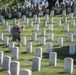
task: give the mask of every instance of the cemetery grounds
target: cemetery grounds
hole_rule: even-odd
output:
[[[38,71],[34,71],[33,70],[32,75],[72,75],[76,75],[76,51],[75,54],[71,55],[69,53],[69,47],[71,43],[76,44],[76,37],[73,38],[73,42],[69,42],[66,40],[65,39],[69,33],[73,33],[74,31],[75,28],[76,30],[76,25],[74,26],[70,26],[69,28],[69,32],[66,32],[62,31],[64,27],[65,23],[62,23],[61,26],[56,26],[56,22],[61,19],[62,19],[62,15],[55,15],[54,17],[53,15],[54,22],[52,23],[53,25],[53,31],[52,31],[48,29],[49,23],[49,19],[48,22],[47,26],[43,26],[43,22],[44,16],[42,17],[40,17],[39,31],[34,30],[34,26],[35,24],[33,18],[31,18],[29,17],[30,22],[32,19],[33,23],[33,26],[29,26],[29,24],[23,24],[25,25],[25,29],[23,32],[22,30],[21,37],[26,37],[26,43],[29,42],[31,42],[33,46],[32,47],[32,53],[26,53],[26,45],[18,46],[18,44],[17,42],[15,46],[18,47],[19,47],[19,56],[18,60],[14,59],[11,60],[13,61],[19,61],[20,63],[20,69],[28,69],[32,70],[32,59],[35,55],[36,51],[36,48],[40,48],[38,47],[42,48],[42,54],[41,65],[41,69],[38,73]],[[46,45],[39,45],[39,43],[41,35],[40,35],[42,27],[43,28],[47,29],[46,30],[46,36],[45,34],[46,40],[46,44],[48,43],[52,43],[53,49],[52,51],[55,52],[57,52],[57,66],[49,66],[49,54],[46,53]],[[67,74],[67,73],[65,74],[64,71],[64,58],[67,58],[65,57],[69,57],[74,59],[74,69],[72,74]],[[4,44],[3,40],[0,40],[0,51],[3,51],[4,52],[4,56],[11,56],[11,52],[8,51],[9,47],[8,45],[4,45]],[[63,37],[64,39],[63,46],[57,46],[57,38],[59,37]],[[6,31],[5,31],[4,27],[0,21],[0,34],[1,32],[4,33],[4,36],[8,36],[9,33]],[[32,37],[32,33],[35,32],[37,33],[37,39],[36,41],[32,41],[31,39]],[[7,72],[8,71],[2,71],[2,66],[0,63],[0,75],[8,75]],[[50,33],[54,33],[54,39],[53,41],[49,40],[48,39],[48,34]],[[11,28],[13,27],[12,20],[13,19],[9,19],[5,20],[7,21]],[[22,26],[23,23],[22,18],[17,18],[17,22],[18,20]],[[11,42],[12,38],[13,37],[9,36],[10,40],[9,38],[9,42]],[[69,18],[67,23],[70,24],[71,18],[70,20]],[[76,19],[75,15],[74,18],[75,19]],[[50,15],[49,18],[51,17]],[[67,15],[68,17],[68,14]]]

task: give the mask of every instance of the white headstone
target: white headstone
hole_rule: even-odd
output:
[[[13,21],[14,26],[17,22],[15,17],[13,20]]]
[[[29,23],[29,19],[27,17],[25,23],[28,24]]]
[[[19,49],[20,48],[16,47],[14,49],[13,47],[12,54],[12,58],[14,59],[18,59],[19,55]]]
[[[32,71],[40,71],[41,67],[41,58],[39,57],[34,57],[32,60]]]
[[[41,36],[45,36],[46,34],[46,30],[47,29],[43,28],[41,30]]]
[[[67,23],[67,17],[64,16],[62,20],[62,22]]]
[[[49,15],[47,14],[45,14],[45,20],[48,20],[49,19]]]
[[[69,49],[69,54],[73,55],[74,53],[75,55],[75,44],[70,44]]]
[[[57,26],[61,26],[61,20],[58,20],[57,22]]]
[[[10,32],[10,25],[7,25],[6,27],[6,31]]]
[[[11,57],[7,56],[4,56],[3,58],[2,69],[3,70],[9,70],[10,69]]]
[[[34,30],[38,31],[39,29],[39,25],[37,23],[34,27]]]
[[[46,9],[46,14],[49,14],[49,9]]]
[[[45,37],[41,37],[40,40],[40,45],[46,45],[46,38]]]
[[[45,20],[43,20],[43,26],[47,26],[47,21]]]
[[[8,16],[8,18],[12,18],[12,13],[9,13]]]
[[[56,13],[59,14],[60,14],[60,8],[57,8]]]
[[[73,42],[73,33],[69,33],[68,36],[68,40],[69,42]]]
[[[36,55],[34,56],[42,58],[42,48],[36,48]]]
[[[3,33],[0,33],[0,40],[3,40]]]
[[[54,11],[53,9],[50,13],[50,16],[54,16]]]
[[[66,10],[62,10],[62,15],[65,16],[66,16]]]
[[[71,13],[71,7],[68,7],[67,12],[70,13]]]
[[[39,24],[40,22],[40,17],[37,17],[37,19],[36,23]]]
[[[31,70],[27,69],[23,69],[21,70],[20,71],[20,75],[32,75],[32,74]]]
[[[73,19],[73,13],[69,13],[69,19]]]
[[[37,38],[37,33],[33,32],[32,35],[32,41],[35,41]]]
[[[74,31],[73,36],[76,37],[76,29],[74,29]]]
[[[8,36],[4,36],[4,45],[9,45],[9,37]]]
[[[32,12],[29,12],[29,17],[32,17]]]
[[[23,21],[27,20],[26,19],[26,15],[23,15],[22,18]]]
[[[21,43],[22,45],[26,45],[26,37],[21,37]]]
[[[53,24],[49,24],[49,25],[48,29],[52,31],[53,31]]]
[[[49,33],[48,36],[48,40],[49,40],[53,41],[54,39],[54,33]]]
[[[9,45],[9,51],[12,51],[15,46],[14,42],[10,42]]]
[[[76,7],[74,10],[74,16],[76,16]]]
[[[71,73],[69,74],[73,73],[73,59],[71,58],[65,58],[64,61],[64,73]]]
[[[74,19],[72,20],[71,21],[70,25],[73,26],[75,26],[75,20]]]
[[[64,31],[69,32],[69,24],[65,24],[64,29]]]
[[[59,46],[63,46],[63,37],[58,37],[57,42],[58,47]]]
[[[14,62],[11,62],[10,67],[11,75],[19,75],[20,67],[20,62],[16,61],[12,61]]]
[[[33,17],[36,24],[37,19],[37,15],[35,15]]]
[[[48,53],[52,52],[52,43],[50,43],[46,45],[46,53]]]
[[[18,17],[21,18],[22,14],[22,12],[18,12]]]
[[[49,52],[49,65],[54,66],[58,65],[57,64],[57,53],[55,52]]]
[[[49,20],[50,23],[53,23],[53,18],[52,16]]]
[[[32,51],[32,44],[33,43],[30,42],[26,43],[26,51],[27,53],[31,53]]]
[[[4,63],[3,62],[3,57],[4,55],[3,51],[0,51],[0,64]]]
[[[32,27],[33,25],[33,21],[29,21],[29,26]]]

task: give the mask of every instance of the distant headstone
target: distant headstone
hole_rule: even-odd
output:
[[[0,40],[3,40],[3,33],[0,33]]]
[[[49,25],[48,29],[52,31],[53,31],[53,24],[49,24]]]
[[[12,18],[12,13],[9,13],[8,16],[8,18]]]
[[[26,37],[21,37],[21,43],[22,45],[26,45]]]
[[[32,41],[35,41],[37,38],[37,33],[33,32],[32,35]]]
[[[36,55],[34,56],[42,58],[42,48],[36,48]]]
[[[32,12],[29,12],[29,17],[32,17]]]
[[[45,16],[45,20],[48,20],[49,19],[49,15],[47,13]]]
[[[40,71],[41,67],[41,58],[39,57],[34,57],[32,60],[32,71]]]
[[[71,21],[70,25],[73,26],[75,26],[75,20],[74,19],[72,20]]]
[[[29,21],[29,26],[32,27],[33,25],[33,21]]]
[[[73,42],[73,33],[69,33],[68,36],[68,40],[69,42]]]
[[[43,26],[47,26],[47,21],[45,20],[43,20]]]
[[[9,45],[9,37],[8,36],[4,36],[4,45]]]
[[[65,58],[64,61],[64,73],[68,73],[72,74],[73,72],[73,59],[71,58]]]
[[[48,53],[52,52],[52,43],[48,43],[46,46],[46,53]]]
[[[33,43],[30,42],[26,43],[26,51],[27,53],[31,53],[32,51],[32,44]]]
[[[71,13],[71,7],[68,7],[67,10],[68,13]]]
[[[54,33],[49,33],[48,36],[48,40],[49,40],[53,41],[54,39]]]
[[[15,17],[13,20],[13,21],[14,26],[17,22]]]
[[[3,53],[3,51],[0,51],[0,64],[4,63],[3,62],[4,51]]]
[[[45,37],[41,37],[40,40],[40,45],[45,45],[46,43],[46,38]]]
[[[46,30],[47,29],[43,28],[41,30],[41,36],[45,36],[46,34]]]
[[[2,69],[3,70],[9,70],[10,69],[11,57],[7,56],[4,56],[3,58]]]
[[[76,29],[74,29],[73,36],[76,37]]]
[[[9,51],[12,51],[15,46],[14,42],[10,42],[9,45]]]
[[[16,61],[12,61],[10,65],[10,67],[11,75],[19,75],[20,67],[20,62]]]
[[[65,16],[66,16],[66,10],[62,10],[62,15]]]
[[[69,32],[69,24],[65,24],[64,29],[64,31]]]
[[[22,16],[22,12],[18,12],[18,17],[21,18]]]
[[[40,22],[40,17],[37,17],[37,19],[36,23],[39,24]]]
[[[27,69],[23,69],[21,70],[20,71],[20,75],[32,75],[32,74],[31,70]]]
[[[58,20],[57,22],[57,26],[61,26],[61,20]]]
[[[57,42],[58,47],[59,46],[63,46],[63,37],[58,37]]]
[[[55,52],[49,52],[49,65],[52,66],[56,66],[57,64],[57,53]]]
[[[54,11],[53,9],[50,13],[50,16],[54,16]]]
[[[69,54],[73,55],[74,53],[75,55],[75,44],[70,44],[69,49]]]
[[[13,47],[12,54],[12,58],[14,59],[18,59],[19,55],[19,49],[20,48],[16,47],[14,49]]]
[[[56,13],[59,14],[60,14],[60,8],[57,8]]]
[[[73,13],[69,13],[69,19],[73,19]]]
[[[49,20],[49,23],[53,23],[53,18],[52,16]]]
[[[37,23],[34,27],[34,30],[38,31],[39,29],[39,25]]]
[[[67,23],[67,17],[64,16],[61,22],[66,23]]]

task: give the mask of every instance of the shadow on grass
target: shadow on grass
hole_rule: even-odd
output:
[[[49,58],[49,54],[45,53],[43,53],[43,57],[41,58],[48,59]]]
[[[1,44],[0,43],[0,47],[1,45],[3,49],[4,48],[9,47],[7,45]]]
[[[11,51],[4,51],[5,53],[9,53],[10,52],[11,54]]]
[[[21,54],[29,54],[26,52],[21,52]]]
[[[57,47],[53,49],[54,50],[52,51],[57,53],[57,58],[63,60],[67,57],[72,58],[74,59],[74,63],[76,66],[76,53],[72,55],[69,54],[69,46],[64,46],[62,47]],[[49,58],[49,54],[45,53],[43,53],[43,58],[45,58],[45,59]]]

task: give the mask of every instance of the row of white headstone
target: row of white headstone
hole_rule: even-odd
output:
[[[9,70],[11,74],[11,75],[19,75],[20,72],[20,75],[26,75],[27,74],[27,75],[31,75],[31,71],[26,69],[20,71],[20,63],[18,61],[13,61],[13,62],[11,62],[11,57],[10,56],[5,56],[3,57],[3,51],[0,51],[0,63],[2,63],[2,70]],[[73,58],[66,58],[64,59],[64,73],[73,73]],[[41,70],[41,57],[39,55],[36,55],[35,57],[33,57],[33,59],[32,59],[32,71],[40,71]],[[49,64],[50,66],[57,66],[57,53],[56,52],[51,52],[49,53]],[[39,48],[37,49],[38,54],[39,54],[39,51],[41,52],[43,50]],[[40,50],[38,51],[38,50]]]

